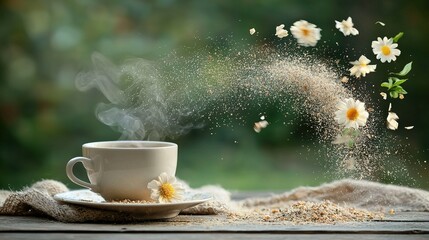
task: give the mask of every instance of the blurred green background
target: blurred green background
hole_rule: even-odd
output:
[[[416,125],[414,131],[398,130],[390,135],[402,140],[394,144],[403,144],[407,151],[400,152],[388,162],[393,165],[404,166],[408,171],[393,178],[380,177],[382,181],[429,189],[429,173],[427,160],[429,156],[428,100],[429,82],[427,77],[429,50],[429,1],[401,1],[382,0],[378,1],[316,1],[294,0],[260,1],[239,0],[235,1],[180,1],[176,0],[142,1],[133,0],[115,1],[76,0],[72,1],[6,0],[0,2],[0,189],[18,189],[41,179],[56,179],[64,182],[71,188],[79,188],[68,180],[65,174],[65,164],[70,158],[81,155],[81,145],[87,142],[118,139],[120,134],[99,122],[94,115],[95,104],[106,100],[98,91],[79,92],[74,86],[74,78],[78,72],[90,66],[90,56],[96,50],[117,63],[131,56],[153,59],[189,45],[200,51],[198,45],[215,47],[224,43],[212,39],[240,40],[245,43],[277,45],[281,42],[274,35],[275,26],[284,23],[287,29],[297,20],[304,19],[314,23],[323,30],[321,43],[333,49],[355,49],[357,53],[350,53],[351,60],[356,60],[362,53],[375,60],[369,45],[376,37],[392,36],[401,31],[406,32],[398,47],[402,52],[393,70],[399,70],[409,61],[414,61],[410,79],[405,86],[409,93],[404,101],[395,101],[395,111],[400,117],[400,125]],[[329,164],[320,155],[318,147],[299,116],[290,124],[273,124],[259,134],[255,134],[251,126],[238,126],[233,128],[215,128],[209,125],[174,140],[180,145],[178,176],[195,187],[207,184],[219,184],[229,189],[250,190],[273,189],[288,189],[302,185],[314,185],[334,179],[334,175],[327,173]],[[350,15],[361,34],[356,37],[345,37],[336,30],[334,20],[346,19]],[[374,74],[364,80],[374,85],[373,98],[378,98],[379,86],[386,76]],[[283,116],[273,105],[268,111],[271,120]],[[254,26],[259,34],[251,37],[248,30]],[[374,24],[377,20],[386,23],[386,27]],[[192,47],[186,54],[192,55]]]

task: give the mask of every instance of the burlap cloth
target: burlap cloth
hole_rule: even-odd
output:
[[[229,192],[219,186],[208,186],[197,189],[192,189],[187,185],[188,191],[196,191],[209,192],[214,196],[212,200],[191,208],[183,210],[181,214],[227,214],[244,208],[248,209],[262,207],[287,206],[297,201],[306,201],[319,202],[325,200],[329,200],[335,203],[373,210],[393,209],[397,211],[429,211],[429,192],[423,190],[360,180],[345,179],[329,183],[316,187],[300,187],[285,193],[259,198],[251,198],[240,201],[231,200]],[[48,217],[64,222],[133,222],[138,220],[128,214],[117,212],[100,210],[59,202],[53,199],[53,195],[70,190],[64,184],[53,180],[43,180],[29,187],[17,192],[5,191],[0,191],[0,215],[28,215]]]

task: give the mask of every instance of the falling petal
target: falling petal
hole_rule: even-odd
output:
[[[346,76],[343,76],[341,79],[342,84],[343,83],[347,83],[349,80],[350,79]]]
[[[252,36],[255,32],[256,34],[256,32],[255,28],[251,28],[249,31],[249,32]]]
[[[257,122],[254,125],[254,131],[258,133],[261,132],[262,129],[267,127],[268,126],[268,122],[265,120]]]
[[[387,120],[386,118],[387,122],[387,128],[391,130],[395,130],[398,129],[399,123],[397,121],[399,118],[397,114],[393,112],[389,112],[388,115]]]

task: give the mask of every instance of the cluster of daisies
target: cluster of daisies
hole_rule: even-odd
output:
[[[365,105],[361,101],[350,98],[339,102],[337,106],[338,109],[335,113],[335,120],[346,129],[349,128],[353,128],[357,130],[360,126],[365,126],[369,114],[365,109]],[[372,41],[371,47],[374,54],[382,63],[396,61],[397,57],[402,53],[398,48],[398,40],[403,36],[402,32],[391,38],[383,37],[384,38],[378,37],[376,41]],[[388,82],[384,82],[380,85],[387,88],[390,97],[404,99],[404,94],[408,94],[401,85],[408,79],[399,79],[399,77],[404,77],[411,69],[412,62],[409,62],[400,73],[390,73],[395,76],[388,77]],[[376,65],[370,65],[371,60],[362,54],[358,60],[349,63],[353,65],[349,70],[351,76],[358,78],[364,77],[371,72],[375,72]],[[351,34],[356,36],[358,32],[353,26],[351,16],[348,19],[341,22],[336,21],[336,26],[346,36]],[[397,121],[399,118],[397,114],[391,111],[392,106],[390,102],[386,120],[388,129],[393,130],[397,130],[399,125]],[[352,136],[356,134],[351,131],[343,131],[343,135],[338,136],[334,143],[346,143],[353,144]],[[380,95],[386,100],[388,95],[387,93],[381,91]],[[409,126],[404,129],[412,129],[414,126]],[[386,24],[377,22],[383,26]]]
[[[342,134],[338,135],[333,143],[340,144],[347,144],[352,145],[355,137],[359,135],[358,128],[366,125],[369,114],[365,107],[365,103],[352,98],[348,98],[339,101],[335,115],[335,119],[340,126],[344,128]],[[379,37],[371,43],[372,50],[376,58],[382,63],[389,63],[396,60],[401,53],[398,47],[398,41],[404,34],[400,33],[393,38],[383,37]],[[321,29],[315,25],[304,20],[298,20],[290,27],[290,31],[297,42],[299,46],[310,47],[316,46],[317,42],[321,39]],[[405,90],[401,85],[408,79],[399,79],[405,76],[411,69],[411,62],[404,67],[400,73],[395,73],[388,78],[388,82],[384,82],[380,85],[386,87],[388,93],[382,92],[380,94],[385,101],[387,97],[404,99]],[[370,64],[371,60],[364,55],[361,55],[358,60],[349,63],[353,66],[349,69],[350,75],[359,79],[376,70],[377,64]],[[351,16],[345,20],[339,21],[335,21],[335,27],[346,36],[358,35],[359,31],[355,28]],[[387,122],[387,129],[396,130],[399,125],[397,121],[399,118],[397,114],[391,111],[391,104],[389,104],[388,117],[386,118]],[[284,24],[277,26],[275,35],[279,38],[287,37],[289,33]],[[251,35],[255,34],[256,30],[253,28],[249,30]],[[349,78],[345,76],[341,81],[345,83]],[[381,22],[376,22],[382,26],[386,25]],[[412,129],[414,126],[410,126],[405,129]]]

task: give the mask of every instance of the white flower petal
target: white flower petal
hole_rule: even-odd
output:
[[[157,201],[159,201],[159,196],[160,198],[159,191],[152,191],[150,196],[152,200]]]
[[[286,25],[282,24],[276,27],[276,31],[282,30],[285,26]]]
[[[338,29],[340,29],[342,25],[342,23],[338,21],[335,20],[336,26],[334,26]]]
[[[147,187],[150,189],[158,189],[161,184],[160,183],[160,182],[156,180],[152,180],[152,181],[148,183]]]
[[[393,112],[388,112],[388,115],[387,120],[398,120],[399,118],[397,114]]]
[[[282,28],[286,27],[284,26],[286,25],[282,24],[276,27],[276,31],[275,36],[280,37],[278,38],[283,38],[287,36],[288,36],[288,31]]]
[[[399,56],[401,53],[402,52],[398,49],[392,49],[391,51],[393,55]]]
[[[159,177],[158,176],[160,182],[163,183],[169,182],[168,181],[168,177],[167,173],[163,172],[164,173],[161,173]]]
[[[268,126],[268,122],[265,120],[261,120],[263,121],[255,122],[254,124],[254,128],[253,126],[254,131],[258,133],[261,132],[262,129],[267,127]]]
[[[386,120],[387,120],[387,128],[391,130],[395,130],[398,129],[399,124],[396,120],[400,119],[399,118],[396,113],[392,112],[390,112],[389,111],[388,116]]]
[[[249,31],[250,35],[253,35],[255,32],[256,34],[256,32],[255,28],[251,28]]]
[[[384,37],[383,40],[386,44],[387,45],[392,45],[393,43],[393,38],[389,38],[389,39],[386,37]]]

